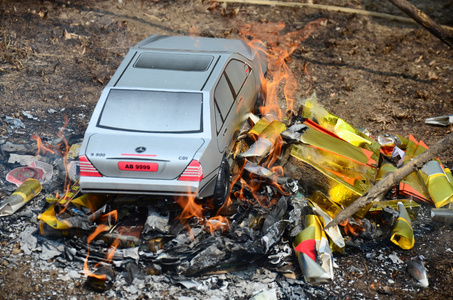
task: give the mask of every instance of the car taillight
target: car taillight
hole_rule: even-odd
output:
[[[203,177],[203,173],[201,164],[197,161],[196,160],[192,160],[188,166],[179,178],[178,180],[185,181],[200,181]]]
[[[85,155],[79,157],[80,171],[80,176],[95,177],[102,177],[102,176],[98,171],[91,163],[87,158]]]

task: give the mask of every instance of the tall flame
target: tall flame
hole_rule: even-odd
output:
[[[308,24],[301,30],[280,36],[280,32],[286,26],[282,23],[264,24],[253,23],[248,24],[241,30],[241,34],[251,48],[265,49],[267,45],[266,55],[268,62],[267,79],[262,70],[258,70],[265,96],[265,105],[260,108],[260,113],[270,121],[274,119],[282,120],[283,116],[278,100],[278,94],[283,84],[283,91],[286,101],[286,113],[293,112],[294,96],[297,86],[297,81],[286,62],[288,58],[297,48],[301,42],[308,38],[315,29],[326,23],[327,19],[318,19]],[[236,171],[232,177],[231,188],[239,182],[240,190],[235,192],[234,196],[241,202],[252,202],[249,193],[255,202],[264,207],[268,207],[276,203],[276,199],[269,199],[259,193],[263,179],[250,174],[250,178],[243,178],[246,161],[240,166],[236,165]],[[181,222],[190,228],[187,224],[188,220],[195,217],[208,228],[210,232],[221,229],[225,230],[229,225],[227,219],[221,216],[216,216],[208,220],[203,217],[204,211],[202,205],[197,203],[194,196],[180,197],[175,200],[183,209],[178,218]],[[276,179],[284,175],[282,166],[274,166],[280,156],[283,143],[282,138],[278,135],[269,155],[264,158],[260,165],[268,169],[275,174],[272,183],[282,194],[286,193]],[[229,196],[218,212],[225,211],[232,201]],[[200,33],[194,25],[191,29],[191,36],[196,43],[195,36]],[[304,64],[304,72],[309,75]],[[258,55],[264,55],[260,51]]]
[[[297,48],[301,42],[308,38],[320,25],[324,25],[328,19],[319,19],[309,23],[301,30],[294,32],[288,33],[282,36],[278,33],[286,26],[282,23],[273,23],[267,24],[255,23],[247,24],[241,31],[242,37],[252,37],[251,46],[258,42],[267,44],[268,49],[267,54],[268,60],[268,77],[272,79],[266,80],[263,75],[262,81],[266,92],[266,104],[259,110],[263,116],[271,115],[281,120],[283,115],[278,102],[278,92],[281,84],[285,84],[283,90],[286,101],[287,111],[292,111],[294,102],[294,94],[297,88],[297,82],[286,61]]]

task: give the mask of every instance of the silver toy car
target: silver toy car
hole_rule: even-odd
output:
[[[227,160],[240,128],[247,118],[247,114],[253,110],[261,87],[260,76],[267,70],[266,61],[260,47],[249,47],[245,41],[196,37],[153,35],[132,47],[103,92],[94,110],[85,134],[79,157],[80,167],[80,184],[82,192],[169,195],[167,196],[194,195],[201,199],[214,196],[214,203],[221,204],[228,195],[230,168]]]

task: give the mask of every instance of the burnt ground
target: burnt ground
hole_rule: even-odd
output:
[[[319,101],[330,111],[357,127],[366,128],[374,136],[384,133],[416,136],[430,146],[451,131],[451,127],[437,127],[425,125],[425,118],[450,114],[453,110],[453,50],[415,24],[366,16],[305,8],[288,8],[276,6],[232,4],[222,5],[212,1],[158,1],[123,0],[115,1],[0,1],[0,117],[10,116],[22,119],[26,127],[11,131],[4,121],[0,122],[2,140],[21,144],[30,142],[31,135],[37,134],[44,138],[52,138],[63,124],[65,115],[69,117],[68,134],[83,134],[99,95],[130,47],[151,34],[190,35],[193,25],[202,36],[238,38],[240,29],[249,22],[283,22],[286,26],[285,33],[302,29],[307,23],[319,18],[329,18],[327,25],[319,28],[299,46],[288,61],[299,83],[297,95],[301,99],[316,92]],[[424,208],[425,217],[415,224],[416,244],[413,249],[404,251],[387,242],[371,244],[364,248],[348,247],[345,254],[336,256],[335,281],[319,289],[318,297],[394,299],[398,298],[437,299],[452,298],[453,261],[451,227],[431,223]],[[96,294],[84,288],[82,279],[61,280],[61,271],[50,262],[38,263],[19,249],[17,235],[22,229],[16,228],[8,235],[2,234],[0,245],[0,298],[95,298],[114,297],[107,294]],[[402,261],[422,255],[426,261],[431,287],[422,290],[407,274],[403,266],[385,258],[395,252]],[[439,23],[453,27],[453,1],[412,1]],[[326,1],[314,3],[336,5],[399,15],[404,15],[386,1]],[[180,296],[207,298],[206,293],[184,289],[176,290],[169,284],[160,289],[147,283],[148,294],[158,298],[176,299]],[[228,288],[251,285],[256,276],[270,276],[266,271],[254,270],[251,275],[235,278]],[[439,157],[447,167],[453,168],[453,149],[451,148]],[[12,191],[2,177],[0,195],[4,197]],[[252,294],[243,292],[231,298],[249,298]],[[10,166],[0,165],[0,171],[6,174]],[[29,113],[37,119],[26,118],[23,111]],[[115,296],[129,297],[127,292]],[[149,294],[153,287],[158,294]],[[304,72],[305,65],[310,76]]]

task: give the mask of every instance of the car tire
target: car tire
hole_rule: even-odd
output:
[[[254,113],[256,114],[260,113],[259,112],[260,107],[265,105],[265,100],[266,98],[264,90],[263,90],[261,86],[258,92],[254,108]]]
[[[230,167],[227,159],[225,157],[222,161],[215,185],[213,200],[214,211],[220,209],[227,199],[229,195],[230,187]]]

